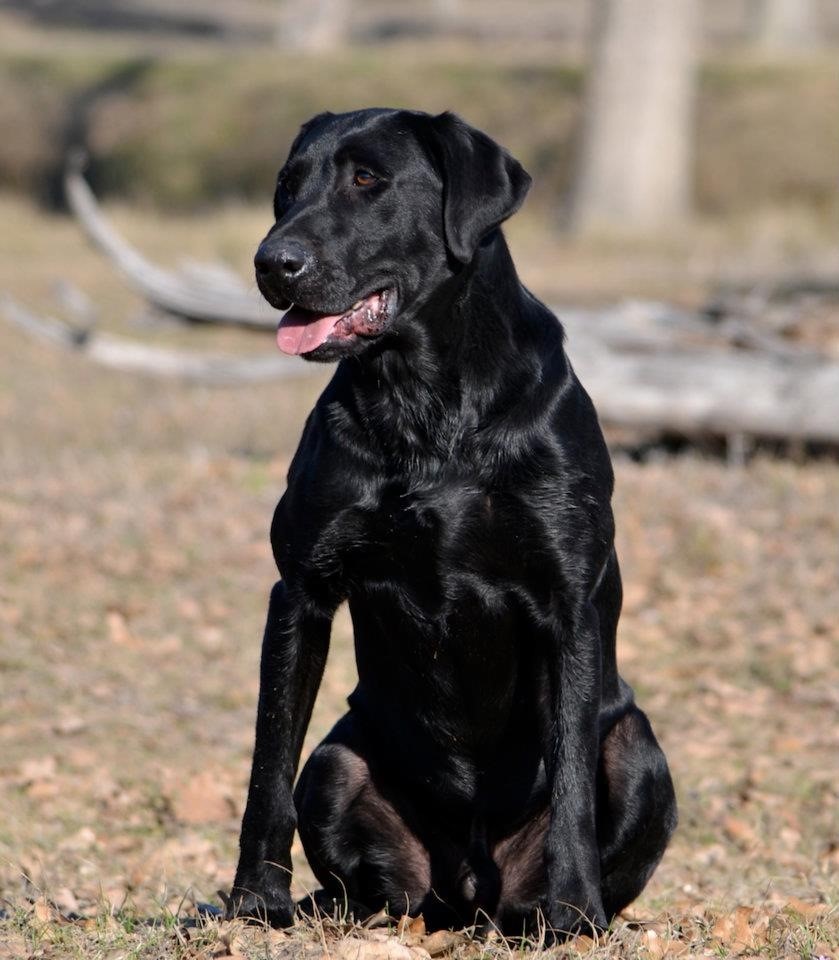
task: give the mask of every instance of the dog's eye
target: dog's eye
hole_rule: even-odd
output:
[[[361,187],[368,187],[373,185],[380,179],[367,169],[360,168],[355,170],[352,181],[354,186]]]

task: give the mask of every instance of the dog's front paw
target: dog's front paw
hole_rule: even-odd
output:
[[[599,897],[596,904],[589,901],[584,905],[577,906],[571,899],[558,898],[543,908],[546,924],[546,938],[549,943],[560,943],[576,935],[585,935],[595,938],[604,932],[609,925]]]
[[[291,926],[294,922],[295,906],[288,889],[270,889],[264,882],[256,881],[252,883],[236,883],[229,895],[220,894],[225,904],[224,917],[228,921],[237,918],[262,922],[276,928]]]

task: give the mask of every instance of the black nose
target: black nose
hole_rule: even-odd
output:
[[[279,243],[265,242],[258,248],[254,261],[256,272],[261,275],[278,274],[287,279],[298,278],[304,274],[310,266],[312,259],[311,254],[299,242],[291,240],[285,240]]]

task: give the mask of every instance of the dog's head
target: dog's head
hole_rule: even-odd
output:
[[[343,114],[320,114],[303,126],[278,177],[274,205],[275,223],[257,250],[255,264],[258,287],[273,306],[288,311],[280,322],[277,339],[280,350],[315,360],[330,361],[361,352],[409,324],[445,282],[472,260],[481,241],[521,206],[531,180],[518,162],[486,135],[449,113],[436,116],[411,111],[371,109]]]

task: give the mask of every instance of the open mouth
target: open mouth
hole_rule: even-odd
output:
[[[328,341],[332,343],[351,340],[357,337],[373,337],[383,332],[389,321],[389,308],[393,298],[391,290],[385,289],[371,294],[359,300],[341,314],[328,314],[306,309],[293,304],[280,321],[277,332],[277,344],[282,353],[298,355],[310,352]]]

